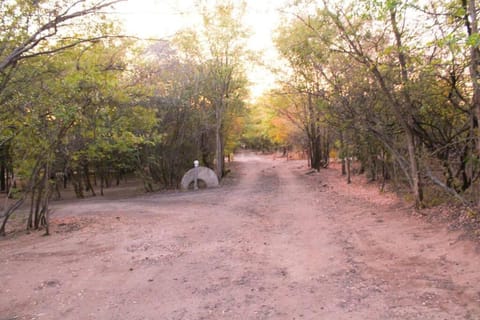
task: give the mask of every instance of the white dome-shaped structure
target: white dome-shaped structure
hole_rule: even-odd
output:
[[[207,188],[215,187],[219,187],[219,181],[217,176],[214,171],[209,168],[200,166],[196,168],[193,168],[186,172],[181,181],[181,186],[182,190],[187,190],[192,182],[194,182],[195,176],[195,170],[198,170],[197,180],[203,181]]]

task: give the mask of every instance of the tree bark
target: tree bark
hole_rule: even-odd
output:
[[[310,142],[311,156],[311,168],[320,171],[322,158],[321,151],[321,138],[317,121],[318,116],[313,101],[313,97],[311,93],[308,93],[308,119],[309,123],[308,124],[309,128],[308,130],[309,134],[308,134]]]
[[[2,224],[0,228],[0,236],[4,236],[6,235],[5,228],[8,220],[13,213],[24,203],[25,199],[25,197],[22,197],[12,204],[5,212],[3,218],[4,218]]]
[[[88,163],[84,164],[83,167],[84,177],[85,181],[86,191],[90,191],[92,195],[92,196],[96,196],[96,194],[92,185],[89,172],[89,168]]]
[[[392,89],[387,83],[387,79],[382,73],[378,65],[376,60],[371,58],[356,40],[355,37],[341,20],[338,15],[330,11],[328,13],[339,30],[344,36],[351,50],[350,55],[369,69],[391,106],[394,116],[405,132],[408,156],[408,163],[403,163],[399,161],[403,158],[397,150],[393,150],[398,162],[408,177],[412,192],[415,199],[415,206],[420,209],[423,205],[423,195],[417,155],[415,143],[414,121],[414,116],[413,112],[415,107],[411,100],[408,88],[409,81],[408,76],[407,58],[402,43],[402,35],[397,24],[397,9],[393,5],[388,8],[389,17],[392,28],[393,35],[396,42],[397,58],[400,66],[401,86],[402,97],[397,96],[396,91]],[[393,146],[386,145],[387,148],[393,149]],[[325,7],[328,7],[327,1],[324,1]],[[383,141],[381,135],[379,140]]]
[[[412,190],[414,197],[415,204],[415,208],[419,209],[423,207],[423,190],[421,184],[420,172],[418,168],[418,165],[416,153],[415,136],[408,129],[406,133],[409,162],[411,174]]]
[[[3,162],[3,160],[0,164],[0,191],[5,192],[7,188],[6,187],[6,168]]]
[[[420,172],[419,172],[417,152],[415,142],[413,114],[412,113],[415,107],[413,103],[408,88],[409,82],[409,78],[406,55],[405,56],[401,33],[398,27],[396,9],[394,8],[390,8],[390,18],[394,35],[395,36],[398,59],[400,67],[402,86],[402,93],[405,101],[407,112],[406,119],[402,117],[402,111],[398,102],[394,106],[397,110],[398,118],[403,124],[405,131],[407,142],[408,155],[411,174],[412,191],[414,196],[416,208],[423,208],[423,193]]]
[[[341,129],[340,134],[340,149],[341,167],[341,171],[342,175],[346,175],[347,173],[346,168],[345,149],[345,144],[343,131]]]
[[[56,12],[52,11],[49,19],[35,29],[31,28],[31,33],[26,40],[6,54],[0,60],[0,72],[4,73],[7,68],[16,66],[20,60],[41,55],[46,55],[50,53],[58,52],[72,47],[81,43],[94,41],[96,39],[78,39],[71,44],[60,45],[56,48],[48,50],[36,50],[41,44],[56,36],[58,29],[64,27],[67,22],[82,17],[92,15],[99,12],[101,10],[110,7],[115,4],[125,0],[115,0],[111,1],[101,1],[90,7],[82,7],[85,9],[74,12],[65,8],[56,8]],[[85,3],[88,1],[80,0],[76,3]]]
[[[473,91],[472,104],[472,108],[477,119],[477,121],[480,120],[480,51],[479,47],[472,44],[470,50],[470,61],[469,70],[472,82]],[[476,0],[466,0],[462,0],[462,5],[466,13],[465,18],[464,18],[468,36],[473,36],[479,34],[478,20],[476,4]],[[477,159],[480,159],[480,131],[477,126],[475,133],[476,133],[476,139]],[[476,201],[478,206],[480,204],[480,187],[479,182],[476,182],[476,191],[477,197]]]
[[[347,180],[347,184],[350,184],[351,182],[351,158],[347,156],[346,159],[346,166]]]
[[[223,114],[223,106],[221,105],[220,106],[216,106],[216,115],[215,138],[216,144],[215,153],[216,165],[215,170],[216,175],[220,180],[223,174],[223,165],[222,138],[221,134]],[[219,103],[223,104],[223,102]]]
[[[42,210],[43,214],[43,220],[45,228],[45,235],[50,235],[50,227],[49,206],[49,200],[52,186],[51,186],[49,181],[50,173],[51,167],[50,169],[50,165],[47,161],[47,163],[45,166],[45,184],[44,189],[45,187],[44,201]]]

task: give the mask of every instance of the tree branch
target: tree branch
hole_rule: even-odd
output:
[[[0,62],[0,73],[3,73],[7,68],[15,65],[19,60],[34,56],[48,53],[48,51],[57,52],[71,47],[79,43],[73,45],[63,46],[56,49],[29,55],[24,55],[28,52],[32,50],[36,47],[43,41],[45,41],[57,34],[58,28],[62,26],[62,23],[81,17],[91,15],[96,13],[101,9],[109,7],[115,4],[126,0],[101,1],[89,8],[75,12],[69,13],[74,7],[86,0],[79,0],[75,2],[62,13],[54,16],[54,17],[41,26],[22,43],[15,48],[4,58]]]

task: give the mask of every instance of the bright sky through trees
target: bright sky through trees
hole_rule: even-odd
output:
[[[125,23],[127,32],[143,38],[169,38],[181,29],[194,27],[201,22],[195,0],[130,0],[116,7]],[[258,53],[262,61],[268,66],[274,64],[277,59],[277,54],[272,42],[272,34],[278,25],[279,21],[279,10],[283,5],[285,1],[273,0],[246,0],[247,6],[246,10],[245,23],[251,31],[252,36],[249,42],[250,49]],[[249,77],[252,84],[252,97],[258,97],[265,90],[273,85],[274,77],[268,69],[257,65],[251,65],[249,72]],[[206,4],[214,6],[214,0],[208,0]]]

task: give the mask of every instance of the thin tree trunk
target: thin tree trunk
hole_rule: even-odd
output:
[[[308,93],[308,116],[309,122],[308,126],[311,154],[311,168],[320,171],[321,163],[321,139],[317,122],[317,114],[313,104],[313,98],[311,93]]]
[[[30,230],[34,228],[34,212],[35,196],[36,190],[34,187],[31,192],[30,205],[29,216],[27,222],[27,230]]]
[[[340,149],[341,167],[341,172],[344,177],[347,174],[346,167],[345,151],[345,147],[344,134],[342,130],[340,132]]]
[[[222,126],[222,111],[223,105],[222,107],[221,105],[216,107],[216,123],[215,132],[216,146],[215,155],[216,161],[215,174],[216,172],[218,178],[221,179],[223,174],[223,159],[221,130]]]
[[[470,61],[469,70],[472,82],[473,90],[472,105],[477,121],[480,121],[480,52],[480,48],[477,46],[471,45],[470,52]],[[478,35],[479,31],[476,0],[466,0],[462,0],[462,5],[466,13],[464,18],[468,36]],[[476,139],[477,159],[480,159],[480,130],[476,129]],[[474,187],[476,190],[477,200],[476,198],[477,205],[480,205],[480,182],[477,182]]]
[[[330,160],[330,148],[329,133],[328,128],[325,128],[322,136],[323,136],[322,150],[323,156],[323,162],[322,166],[325,168],[327,168],[329,164]]]
[[[48,162],[45,166],[45,183],[44,190],[45,188],[44,202],[42,210],[43,214],[43,219],[45,227],[45,234],[46,236],[50,235],[50,228],[49,221],[50,223],[49,212],[49,204],[50,192],[52,185],[51,187],[49,182],[50,172],[50,166]]]
[[[63,175],[63,188],[66,189],[68,185],[68,181],[69,173],[68,169],[64,168]]]
[[[405,49],[402,44],[401,32],[398,27],[396,19],[397,12],[395,6],[391,5],[389,8],[390,12],[390,20],[396,42],[397,56],[401,72],[403,100],[396,96],[396,91],[391,90],[378,66],[376,60],[369,57],[357,42],[353,40],[353,37],[335,13],[329,12],[330,16],[337,27],[345,36],[345,38],[352,50],[352,55],[367,67],[373,75],[391,105],[393,111],[398,122],[404,130],[407,138],[408,160],[405,164],[400,161],[404,157],[399,154],[398,150],[394,150],[391,146],[385,145],[392,150],[394,155],[402,169],[405,173],[409,180],[410,187],[415,198],[415,206],[418,208],[422,207],[423,200],[421,180],[418,168],[417,157],[414,140],[414,133],[412,125],[413,119],[413,113],[415,105],[412,103],[408,88],[409,83],[408,78],[408,71],[407,60],[405,54]],[[326,0],[324,0],[325,7],[328,7]],[[381,142],[383,137],[380,137]]]
[[[103,169],[99,169],[101,170],[100,175],[100,192],[101,196],[104,196],[104,188],[105,184],[104,171]]]
[[[411,175],[412,190],[415,201],[415,207],[419,209],[423,207],[423,193],[420,174],[418,166],[418,160],[415,142],[415,136],[413,130],[413,116],[410,111],[403,123],[405,129]],[[407,62],[403,45],[401,31],[399,30],[396,18],[396,9],[390,7],[390,17],[392,24],[393,32],[395,36],[397,49],[398,58],[400,66],[402,83],[402,92],[408,108],[414,111],[414,106],[408,89],[409,81]],[[400,119],[404,119],[403,118],[399,107],[396,112],[400,112]]]
[[[0,191],[6,191],[7,188],[6,179],[7,172],[6,167],[3,160],[1,160],[0,165]]]
[[[371,174],[370,181],[376,181],[377,179],[377,170],[378,172],[377,163],[377,155],[373,153],[370,156],[370,162],[371,160],[370,169]]]
[[[86,191],[91,191],[92,196],[96,196],[96,194],[92,185],[90,177],[88,164],[85,164],[83,167],[85,184],[86,186]]]
[[[73,169],[70,169],[69,172],[70,173],[69,175],[77,198],[84,198],[83,190],[83,186],[81,176],[79,172],[78,171],[76,175]]]
[[[386,161],[385,153],[386,152],[382,151],[382,180],[381,191],[383,192],[385,190],[385,186],[387,178],[387,174]]]
[[[347,180],[347,184],[350,184],[351,182],[351,158],[347,156],[346,160],[346,164]]]
[[[5,230],[7,222],[12,214],[24,203],[25,199],[25,197],[22,197],[15,202],[7,209],[6,210],[3,217],[4,218],[2,224],[0,228],[0,236],[5,236],[6,234]]]
[[[39,186],[38,187],[37,193],[35,201],[34,222],[34,229],[37,230],[39,229],[41,221],[41,214],[42,216],[41,210],[42,202],[43,204],[42,198],[45,191],[45,181],[43,180],[47,180],[45,174],[43,178],[41,181]]]
[[[418,167],[415,142],[415,138],[411,132],[408,129],[406,133],[407,137],[407,144],[409,160],[409,164],[411,173],[412,192],[413,192],[415,204],[415,208],[419,209],[423,207],[423,191],[421,185],[420,173]]]
[[[3,214],[3,220],[2,224],[0,228],[0,236],[5,236],[6,234],[5,230],[6,226],[7,223],[10,217],[25,201],[27,194],[28,193],[24,193],[21,198],[14,202],[11,206],[7,207],[7,202],[11,195],[11,190],[12,192],[13,188],[6,186],[9,190],[7,196],[5,200],[5,207],[4,205],[5,210]],[[11,180],[11,181],[12,186],[15,181],[15,175]]]

